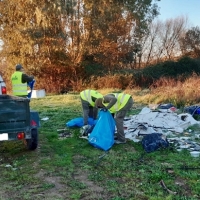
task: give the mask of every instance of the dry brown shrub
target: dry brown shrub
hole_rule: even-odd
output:
[[[74,92],[79,92],[85,89],[86,89],[86,85],[83,80],[83,79],[80,78],[76,80],[70,80],[70,84],[72,88],[73,93]]]
[[[115,88],[124,90],[125,89],[130,87],[134,87],[131,85],[133,85],[132,76],[130,75],[106,75],[108,76],[100,77],[92,77],[90,82],[90,86],[97,89],[106,88]]]
[[[175,104],[178,105],[188,105],[200,103],[200,77],[195,74],[194,74],[189,78],[188,78],[183,82],[180,80],[175,80],[171,79],[163,78],[155,82],[151,87],[151,96],[150,101],[152,102],[153,101],[157,103],[161,103],[163,102],[170,101]],[[155,98],[155,96],[159,96],[159,98]]]
[[[168,78],[161,78],[158,80],[153,82],[153,83],[150,87],[150,89],[158,88],[163,87],[169,86],[170,87],[175,87],[178,83],[179,81],[174,80],[176,79]]]

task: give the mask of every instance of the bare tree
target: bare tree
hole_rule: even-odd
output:
[[[145,67],[146,65],[153,63],[151,62],[155,60],[155,57],[158,51],[159,46],[160,46],[158,38],[160,30],[163,28],[163,24],[159,21],[158,21],[151,23],[149,26],[149,31],[147,35],[146,33],[146,37],[143,40],[143,62],[145,63]]]
[[[161,58],[166,60],[170,60],[173,59],[177,57],[181,54],[179,43],[179,40],[183,33],[184,31],[185,33],[187,22],[187,18],[182,17],[178,17],[174,19],[170,19],[165,22],[163,28],[160,32],[159,37],[160,43],[162,46],[159,51],[157,57],[159,61],[160,59]]]
[[[149,30],[143,38],[142,39],[141,45],[142,43],[141,59],[145,66],[159,62],[163,60],[171,60],[175,59],[179,56],[181,55],[180,45],[179,41],[183,34],[185,33],[186,29],[187,22],[187,18],[181,17],[176,17],[178,18],[166,20],[165,22],[164,22],[157,20],[152,23],[149,24]]]

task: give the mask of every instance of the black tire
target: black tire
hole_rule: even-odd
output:
[[[26,139],[26,143],[28,151],[29,150],[35,150],[37,148],[38,144],[38,130],[37,129],[33,129],[32,128],[31,133],[32,138],[30,139]]]

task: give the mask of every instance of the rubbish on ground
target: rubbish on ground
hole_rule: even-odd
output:
[[[8,164],[9,165],[4,166],[8,168],[11,167],[12,167],[12,166]]]
[[[126,137],[131,139],[135,136],[149,134],[155,132],[164,133],[162,134],[169,135],[166,133],[181,133],[190,126],[196,124],[200,124],[200,122],[196,121],[190,114],[186,113],[177,115],[179,114],[172,112],[168,112],[168,113],[157,111],[152,111],[148,108],[146,107],[142,109],[142,111],[137,115],[132,115],[128,121],[127,118],[124,122],[124,127],[126,135]]]
[[[184,113],[178,114],[176,113],[177,109],[171,104],[162,104],[158,105],[152,104],[151,106],[142,108],[141,112],[139,114],[127,117],[124,120],[124,126],[125,138],[131,140],[135,142],[139,142],[142,140],[143,136],[154,133],[160,133],[165,136],[166,136],[170,144],[172,144],[176,147],[177,151],[181,151],[184,149],[191,151],[200,151],[200,142],[197,142],[200,137],[200,133],[195,132],[191,129],[187,129],[193,125],[200,125],[200,121],[195,120],[192,114],[188,113]],[[70,121],[70,123],[76,121],[73,125],[77,126],[77,120],[80,120],[82,124],[83,120],[79,118]],[[80,138],[88,139],[90,136],[81,135]],[[66,125],[68,125],[69,121]],[[116,133],[116,126],[115,131]]]
[[[40,119],[44,121],[46,121],[50,119],[47,117]]]
[[[154,133],[160,133],[166,136],[169,142],[174,145],[177,149],[177,151],[181,151],[182,149],[186,149],[190,151],[200,151],[200,142],[198,143],[195,139],[200,139],[200,134],[191,130],[186,131],[189,127],[196,124],[200,126],[200,122],[195,120],[192,115],[188,113],[184,113],[178,114],[168,109],[163,109],[157,110],[153,110],[147,107],[144,107],[139,114],[135,115],[125,118],[124,123],[124,130],[126,138],[135,141],[133,142],[138,142],[142,140],[143,136]],[[186,136],[188,137],[181,137]]]
[[[63,139],[68,138],[72,136],[72,134],[69,130],[65,129],[57,129],[59,139]]]
[[[191,151],[190,153],[192,157],[199,157],[200,153],[200,151]]]
[[[193,106],[189,106],[184,108],[184,112],[186,112],[192,115],[192,116],[196,114],[199,115],[200,113],[200,106],[198,105],[191,105]]]
[[[88,136],[79,136],[79,138],[88,140]]]
[[[148,153],[155,151],[161,148],[165,148],[169,147],[169,143],[166,137],[163,135],[159,133],[151,133],[153,134],[148,134],[144,136],[141,142],[144,150]]]
[[[61,138],[66,138],[71,137],[71,133],[62,133],[58,135],[60,139]]]

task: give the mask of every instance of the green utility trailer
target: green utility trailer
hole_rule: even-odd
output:
[[[19,97],[7,95],[0,95],[0,142],[3,141],[22,140],[25,144],[26,148],[30,150],[34,150],[37,148],[38,144],[38,129],[40,125],[39,118],[39,116],[37,112],[30,110],[30,105],[29,107],[30,99],[26,98]]]

